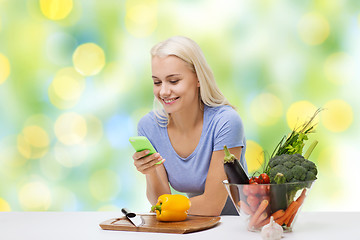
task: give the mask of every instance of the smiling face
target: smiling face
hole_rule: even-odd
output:
[[[175,56],[159,57],[156,56],[152,58],[152,76],[154,84],[153,87],[154,96],[162,103],[165,111],[169,114],[182,111],[194,106],[199,106],[198,102],[199,100],[199,83],[196,75],[189,67],[186,62]]]

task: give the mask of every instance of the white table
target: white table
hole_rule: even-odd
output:
[[[131,232],[103,230],[99,227],[99,223],[112,218],[122,216],[121,212],[0,212],[0,239],[3,240],[57,240],[82,239],[86,240],[95,239],[108,240],[112,239],[121,240],[153,239],[160,240],[184,239],[209,240],[215,239],[224,240],[231,240],[236,239],[240,240],[256,239],[261,240],[260,233],[248,232],[237,216],[222,216],[220,223],[214,228],[198,232],[186,234],[176,234],[154,233]],[[333,239],[360,239],[360,212],[301,212],[295,224],[293,232],[284,234],[284,240]]]

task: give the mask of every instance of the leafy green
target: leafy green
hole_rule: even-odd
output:
[[[315,111],[315,112],[313,116],[309,120],[299,127],[294,129],[291,133],[286,139],[285,135],[278,144],[274,150],[270,158],[271,158],[278,155],[287,154],[302,154],[304,146],[305,146],[305,141],[308,140],[308,134],[313,133],[315,128],[316,124],[313,123],[314,118],[323,110],[320,108]]]

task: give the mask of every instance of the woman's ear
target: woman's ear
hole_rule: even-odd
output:
[[[197,87],[200,87],[200,84],[198,79],[197,83]]]

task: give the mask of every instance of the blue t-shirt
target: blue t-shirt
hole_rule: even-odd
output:
[[[247,172],[247,165],[245,160],[246,142],[244,134],[244,129],[241,118],[238,114],[232,107],[227,105],[216,107],[211,107],[204,105],[203,127],[200,140],[195,150],[186,158],[180,157],[176,152],[172,146],[168,135],[167,128],[159,125],[153,112],[150,112],[141,119],[138,124],[138,135],[147,137],[150,141],[156,150],[166,160],[164,164],[168,177],[169,182],[172,188],[179,192],[184,192],[191,196],[199,195],[204,192],[207,175],[213,151],[223,150],[225,144],[228,148],[243,147],[241,152],[240,163]]]

